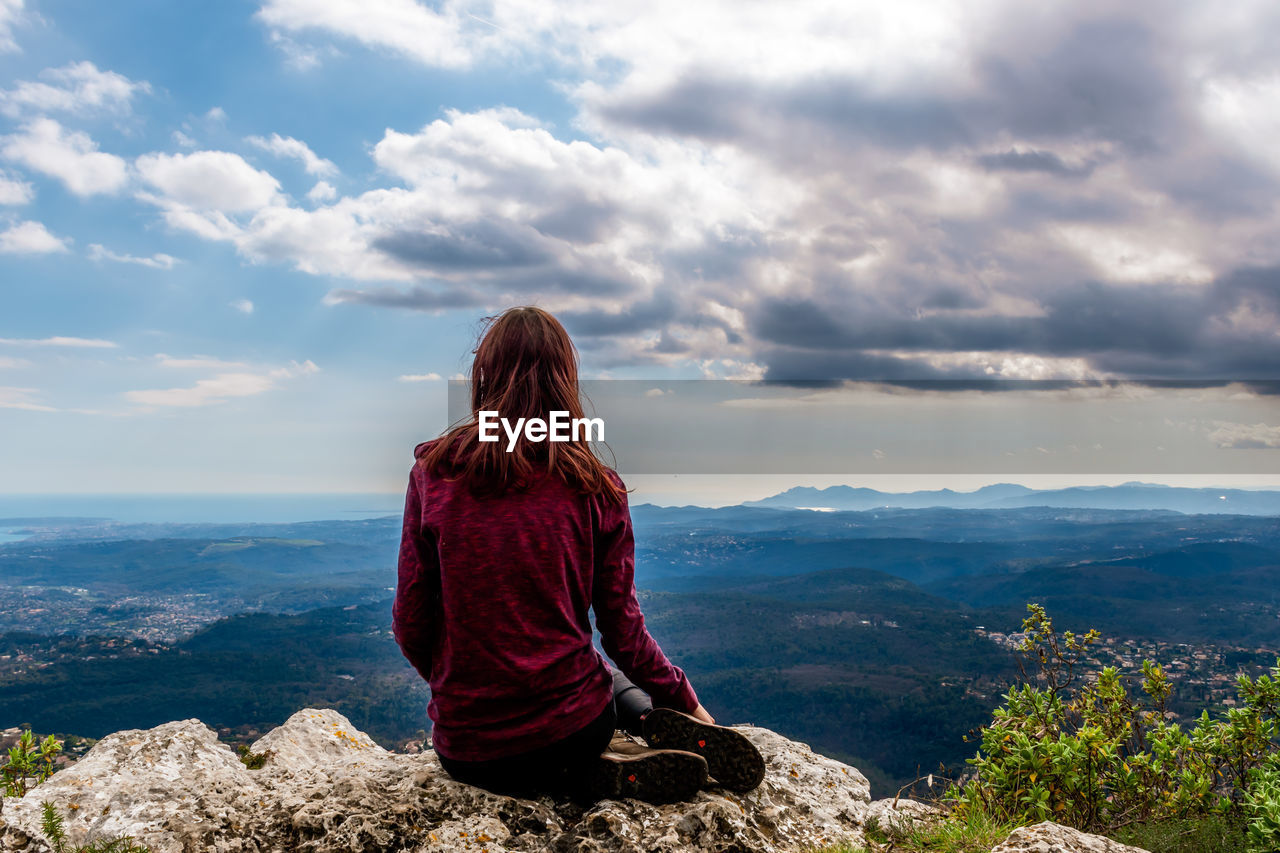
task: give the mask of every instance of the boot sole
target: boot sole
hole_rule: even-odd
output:
[[[645,742],[654,748],[684,750],[700,755],[706,759],[710,775],[722,786],[735,792],[745,792],[756,788],[763,780],[766,768],[763,757],[753,744],[741,733],[725,727],[704,723],[689,715],[666,708],[655,708],[644,717],[643,724]]]
[[[655,804],[667,804],[688,800],[705,784],[708,772],[707,762],[700,755],[672,750],[655,750],[649,754],[633,756],[605,753],[595,764],[588,788],[596,799],[628,797]]]

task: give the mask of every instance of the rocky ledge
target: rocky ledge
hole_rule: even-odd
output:
[[[546,798],[531,800],[500,796],[451,780],[431,752],[401,754],[385,751],[333,709],[304,709],[254,743],[250,750],[267,756],[260,769],[249,769],[211,729],[195,718],[147,729],[122,731],[101,739],[82,759],[16,800],[6,800],[0,818],[0,850],[42,853],[51,849],[40,830],[41,801],[52,801],[64,816],[68,840],[76,844],[128,834],[155,853],[283,851],[522,851],[662,853],[697,851],[770,853],[846,842],[856,846],[864,843],[863,826],[872,815],[882,827],[929,813],[921,804],[871,802],[868,782],[859,771],[768,730],[751,726],[737,727],[761,749],[769,767],[763,785],[748,794],[704,789],[690,802],[660,807],[632,800],[606,800],[588,809]],[[1043,830],[1024,839],[1011,837],[1009,851],[1132,850],[1128,848],[1059,846],[1072,842],[1069,835]]]

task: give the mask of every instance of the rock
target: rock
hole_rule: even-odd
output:
[[[1072,828],[1047,821],[1035,825],[1018,828],[1003,842],[993,849],[990,853],[1149,853],[1143,849],[1125,845],[1103,836],[1088,834]]]
[[[261,769],[249,770],[212,730],[196,719],[164,724],[153,729],[118,732],[99,741],[82,760],[5,806],[0,819],[0,849],[36,853],[50,850],[39,829],[41,800],[53,801],[64,816],[68,839],[77,845],[106,836],[129,834],[156,853],[277,851],[554,851],[558,853],[674,853],[678,851],[778,851],[845,841],[859,844],[870,801],[868,781],[855,769],[815,753],[808,747],[756,726],[737,727],[760,748],[768,767],[763,785],[747,794],[705,789],[689,802],[660,807],[633,800],[604,801],[586,809],[547,797],[531,800],[502,796],[453,781],[440,767],[434,753],[404,754],[385,751],[334,710],[304,709],[254,743],[250,750],[267,755]]]
[[[868,809],[866,820],[868,824],[874,819],[879,829],[891,838],[904,838],[915,826],[925,826],[942,820],[945,816],[945,811],[938,806],[908,799],[890,799],[877,800],[871,803]]]

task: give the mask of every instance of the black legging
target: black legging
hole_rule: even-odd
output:
[[[592,765],[608,745],[617,727],[639,736],[642,715],[653,708],[650,698],[619,671],[613,670],[614,689],[613,699],[595,720],[564,738],[537,749],[486,761],[457,761],[436,753],[441,766],[454,780],[502,794],[517,796],[536,796],[542,794],[565,794],[580,799],[587,798],[585,783]]]

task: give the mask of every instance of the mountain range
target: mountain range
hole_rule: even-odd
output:
[[[1167,510],[1191,514],[1214,513],[1261,515],[1280,515],[1280,491],[1178,487],[1133,481],[1117,486],[1083,486],[1058,489],[1038,490],[1016,484],[1004,483],[988,485],[971,492],[961,492],[945,489],[892,493],[864,487],[836,486],[825,488],[797,487],[760,500],[744,502],[744,506],[830,510],[868,510],[880,508],[929,508],[1000,509],[1041,506],[1064,508],[1127,509]]]

